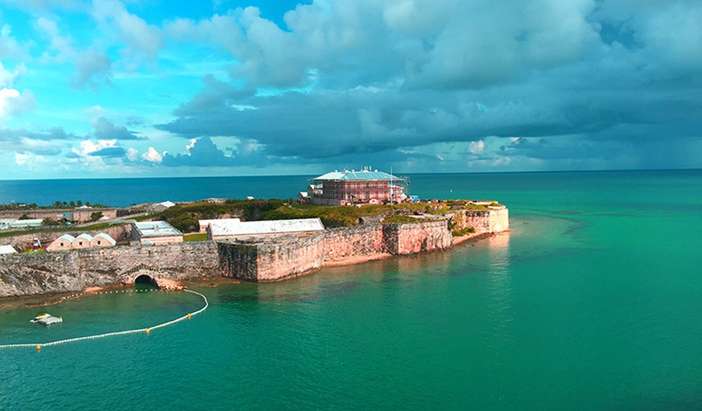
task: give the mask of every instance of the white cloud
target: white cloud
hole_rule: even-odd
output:
[[[145,161],[153,163],[160,163],[163,159],[163,154],[159,153],[154,147],[149,147],[146,153],[143,154],[142,157]]]
[[[35,104],[35,100],[32,94],[28,91],[22,92],[13,88],[2,88],[0,91],[0,119],[4,119],[4,118],[31,110]]]
[[[155,58],[157,53],[162,46],[161,34],[158,28],[147,23],[143,19],[136,15],[130,13],[120,1],[114,0],[94,0],[92,4],[92,13],[94,18],[100,23],[106,26],[110,31],[115,30],[120,39],[125,42],[129,49],[129,54],[143,55],[151,59]]]
[[[48,50],[44,52],[43,59],[47,61],[63,62],[71,60],[76,57],[76,52],[73,47],[70,37],[62,35],[55,20],[42,16],[37,19],[35,23],[36,29],[49,40]],[[49,54],[49,50],[53,51],[53,54]]]
[[[117,147],[117,139],[112,139],[110,140],[84,140],[79,143],[79,147],[73,148],[72,151],[74,154],[80,157],[87,157],[91,154],[107,148]]]
[[[485,148],[485,144],[484,140],[479,140],[477,141],[473,141],[469,143],[469,149],[470,153],[475,154],[480,154],[484,152]]]
[[[17,42],[17,41],[12,35],[12,31],[11,26],[7,24],[3,24],[0,28],[0,58],[13,58],[24,59],[27,55],[25,47]]]
[[[133,161],[137,161],[138,159],[138,151],[134,148],[131,147],[127,149],[127,151],[126,156],[128,160]]]

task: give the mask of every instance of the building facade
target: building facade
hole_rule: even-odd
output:
[[[406,191],[406,180],[388,173],[376,170],[364,169],[360,170],[349,170],[329,172],[314,179],[308,191],[304,197],[313,204],[327,205],[376,204],[404,202],[407,198]]]
[[[305,219],[271,220],[241,222],[230,219],[214,220],[207,226],[208,240],[214,240],[235,239],[239,240],[257,238],[273,237],[283,235],[302,235],[311,233],[324,231],[324,226],[319,218],[309,218]]]
[[[133,223],[133,231],[134,239],[138,241],[143,245],[157,245],[179,243],[183,243],[183,233],[164,221],[148,221],[144,222],[137,222]]]

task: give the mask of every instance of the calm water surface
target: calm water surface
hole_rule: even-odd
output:
[[[443,253],[391,259],[352,267],[327,269],[309,277],[277,284],[244,284],[205,289],[212,307],[198,318],[151,334],[125,337],[31,351],[0,351],[0,410],[111,409],[388,409],[661,410],[702,408],[702,171],[658,172],[549,173],[411,176],[412,191],[424,197],[496,198],[511,206],[513,232]],[[292,196],[304,186],[307,177],[191,179],[83,181],[0,183],[0,202],[83,199],[120,205],[147,200],[180,200],[213,196]],[[48,329],[28,326],[35,309],[0,311],[0,343],[53,339],[148,325],[173,317],[199,306],[196,297],[179,294],[100,295],[51,307],[50,312],[64,317],[64,325]]]

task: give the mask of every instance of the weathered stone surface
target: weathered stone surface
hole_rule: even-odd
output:
[[[363,256],[387,252],[384,238],[382,224],[366,224],[355,227],[330,229],[325,231],[322,236],[323,240],[323,258],[325,262],[332,261],[355,256]]]
[[[383,229],[386,247],[391,254],[396,255],[404,255],[450,248],[452,244],[452,235],[448,228],[448,220],[437,221],[409,224],[389,224],[384,226]]]
[[[387,254],[402,255],[451,248],[452,237],[447,220],[406,224],[387,224],[371,223],[352,228],[332,229],[313,235],[272,237],[266,240],[250,240],[246,241],[186,243],[157,246],[131,246],[52,253],[0,256],[0,297],[72,291],[78,291],[90,286],[97,286],[132,281],[141,274],[163,278],[180,279],[216,275],[222,275],[250,281],[275,281],[302,275],[330,263],[349,258]],[[487,211],[458,211],[451,216],[453,228],[473,227],[477,234],[505,231],[509,226],[509,217],[507,208],[497,208]]]
[[[133,281],[138,276],[145,273],[152,276],[156,275],[163,278],[180,279],[218,275],[218,260],[216,244],[208,242],[187,243],[159,246],[130,246],[51,253],[21,254],[0,256],[0,297],[27,295],[60,292],[79,291],[90,286],[99,286]]]
[[[317,234],[312,236],[288,237],[289,238],[278,237],[260,241],[240,241],[224,242],[219,244],[220,265],[223,275],[244,280],[266,282],[290,278],[321,267],[323,256],[322,236]]]
[[[300,275],[321,267],[327,263],[350,257],[367,256],[388,253],[399,255],[444,249],[451,246],[452,237],[446,220],[432,222],[392,225],[371,224],[358,227],[328,230],[320,234],[302,237],[280,237],[257,241],[235,241],[219,244],[220,266],[224,275],[248,281],[276,281]]]
[[[505,207],[501,208],[495,208],[485,211],[460,210],[452,213],[451,219],[456,229],[461,229],[470,227],[474,228],[476,233],[495,233],[505,231],[509,229],[509,210]]]

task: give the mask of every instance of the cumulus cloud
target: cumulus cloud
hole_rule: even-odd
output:
[[[178,166],[201,167],[220,167],[250,165],[264,165],[265,156],[262,156],[259,145],[254,142],[249,141],[237,142],[237,146],[227,151],[220,149],[208,136],[203,138],[191,139],[186,146],[186,152],[182,154],[174,154],[166,153],[163,157],[162,164],[166,166],[178,167]],[[278,159],[280,162],[284,159]]]
[[[174,111],[176,119],[158,127],[187,138],[227,136],[257,141],[269,156],[293,156],[312,161],[387,152],[407,152],[428,144],[467,142],[466,156],[481,154],[481,143],[487,136],[549,139],[567,137],[580,143],[575,151],[557,143],[541,147],[553,159],[559,149],[571,156],[590,158],[594,147],[610,147],[624,141],[671,139],[683,145],[701,137],[702,105],[698,96],[701,82],[696,75],[702,26],[693,23],[702,11],[702,3],[689,1],[641,3],[629,0],[597,2],[593,0],[494,3],[486,0],[402,0],[383,2],[341,0],[300,5],[286,14],[284,27],[264,18],[256,8],[246,8],[198,21],[180,19],[170,23],[165,30],[173,38],[217,44],[236,58],[230,85],[208,77],[202,91]],[[501,155],[538,155],[525,147],[506,148]],[[275,93],[259,92],[267,87],[279,87]]]
[[[150,59],[154,59],[161,46],[161,34],[158,28],[149,24],[143,19],[136,15],[129,12],[121,2],[117,0],[93,0],[92,5],[92,15],[99,23],[105,25],[109,32],[115,31],[120,39],[127,45],[129,53],[138,56],[145,56]]]
[[[105,53],[95,48],[87,48],[83,50],[78,50],[74,47],[72,38],[62,33],[56,20],[43,16],[36,18],[35,29],[49,41],[42,55],[42,60],[46,63],[73,63],[75,67],[75,73],[70,83],[77,87],[85,87],[96,88],[102,84],[110,82],[112,62]]]
[[[154,147],[149,147],[147,151],[142,155],[142,159],[147,162],[152,163],[161,163],[163,159],[163,154],[158,152]]]
[[[117,126],[103,117],[99,117],[94,124],[94,136],[99,139],[106,140],[112,139],[119,140],[138,140],[143,139],[136,133],[123,126]]]
[[[16,40],[12,34],[12,29],[10,25],[6,24],[2,24],[0,27],[0,58],[10,58],[25,59],[27,55],[26,48]]]
[[[702,52],[702,5],[699,1],[575,0],[494,1],[486,0],[313,0],[286,12],[282,21],[269,19],[255,7],[236,8],[201,19],[165,18],[157,22],[138,15],[139,8],[117,0],[90,0],[89,12],[105,37],[75,58],[77,85],[95,86],[111,80],[110,70],[148,61],[178,66],[178,50],[185,44],[227,55],[228,75],[204,76],[202,90],[172,110],[173,117],[156,127],[188,140],[184,153],[165,153],[174,146],[156,139],[146,152],[123,148],[120,155],[133,162],[196,167],[283,163],[292,158],[308,164],[352,164],[360,158],[432,168],[431,163],[477,164],[496,167],[519,164],[599,165],[617,164],[646,166],[655,163],[653,154],[665,152],[669,164],[702,164],[687,152],[699,153],[702,124]],[[35,22],[50,43],[47,58],[59,60],[73,48],[71,38],[61,33],[59,21],[48,13]],[[96,113],[94,140],[136,140],[143,136],[131,130],[132,120],[118,127]],[[14,40],[9,28],[0,30],[0,56]],[[165,47],[170,54],[161,61],[159,54]],[[626,149],[628,156],[608,154]],[[119,150],[111,148],[105,152],[117,155]],[[8,101],[17,96],[7,90]],[[12,84],[4,88],[20,92]]]

